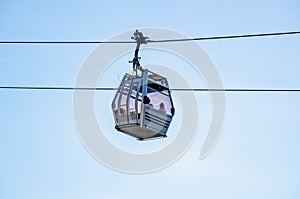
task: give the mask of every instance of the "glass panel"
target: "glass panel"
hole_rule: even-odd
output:
[[[137,91],[139,84],[140,83],[136,82],[134,83],[133,84],[132,89],[129,101],[129,123],[136,123],[137,117],[136,106],[135,108],[136,97]]]
[[[120,109],[119,124],[127,124],[127,98],[129,90],[129,84],[125,84],[124,87],[123,91],[121,95]]]
[[[140,91],[138,94],[137,108],[138,118],[139,121],[141,115],[141,111],[142,99],[142,94]]]
[[[117,94],[116,92],[116,96],[113,102],[113,108],[112,106],[114,116],[115,118],[115,122],[118,123],[118,116],[119,118],[118,111],[118,107],[119,97],[120,95],[119,90]]]
[[[152,108],[161,112],[161,113],[171,115],[171,108],[172,108],[171,104],[170,97],[167,93],[168,93],[167,90],[158,91],[150,87],[149,86],[147,96],[149,97],[150,101],[150,103],[146,106],[149,106],[149,108]]]

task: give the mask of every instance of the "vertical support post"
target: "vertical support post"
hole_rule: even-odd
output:
[[[146,68],[143,72],[142,85],[142,103],[141,108],[140,125],[142,127],[144,127],[145,121],[145,110],[144,97],[147,96],[148,84],[148,71]]]

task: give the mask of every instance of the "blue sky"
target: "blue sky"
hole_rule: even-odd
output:
[[[31,91],[1,90],[0,141],[0,154],[2,158],[0,170],[0,198],[142,198],[159,198],[163,197],[184,198],[299,198],[300,173],[299,148],[300,137],[299,132],[300,93],[226,93],[226,119],[221,139],[212,153],[204,160],[198,159],[201,146],[209,118],[210,108],[208,93],[196,93],[202,111],[200,116],[203,127],[199,129],[198,136],[185,156],[169,167],[159,172],[143,175],[134,175],[119,173],[104,166],[91,157],[80,143],[73,120],[72,91]],[[0,2],[0,40],[104,40],[122,32],[144,27],[155,27],[171,29],[193,37],[288,31],[300,30],[299,1],[280,0],[276,1],[147,1],[46,1],[4,1]],[[198,42],[215,64],[226,88],[300,88],[299,67],[300,36],[282,36],[277,37]],[[77,75],[83,62],[98,45],[30,45],[0,44],[0,86],[73,86]],[[157,54],[145,51],[142,63],[159,63],[173,65],[175,69],[180,70],[180,61],[175,61],[177,57],[168,56],[164,59]],[[130,65],[126,63],[133,55],[122,56],[113,66],[121,65],[114,78],[116,83],[123,72],[130,70]],[[135,142],[125,136],[116,141],[123,147],[128,147]],[[108,102],[113,93],[105,92],[97,95],[103,94],[103,102]],[[108,103],[96,104],[99,109],[104,105],[107,115],[111,116]],[[150,146],[151,150],[160,145],[154,143]],[[197,84],[197,80],[190,84]]]

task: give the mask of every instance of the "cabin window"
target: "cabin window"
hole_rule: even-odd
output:
[[[169,93],[167,89],[158,85],[153,84],[149,84],[148,87],[147,96],[150,100],[150,102],[147,106],[160,112],[163,114],[172,115],[171,112],[172,105],[171,104]]]

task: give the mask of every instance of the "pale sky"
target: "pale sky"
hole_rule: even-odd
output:
[[[300,197],[299,125],[300,93],[226,93],[226,117],[222,135],[213,152],[204,160],[197,159],[210,121],[211,107],[209,93],[195,93],[200,109],[198,134],[193,144],[183,157],[170,166],[158,172],[136,175],[117,172],[103,165],[96,160],[85,150],[77,134],[73,116],[72,91],[42,91],[0,90],[1,107],[0,132],[0,154],[2,158],[0,170],[0,199],[20,198],[24,199],[53,198],[59,199],[72,198],[124,198],[217,198],[255,198],[294,199]],[[14,1],[2,0],[0,4],[0,40],[55,40],[59,41],[88,40],[103,41],[125,31],[133,31],[137,28],[153,27],[171,29],[192,37],[201,37],[291,31],[300,31],[300,2],[296,0],[236,1],[87,1]],[[198,42],[215,64],[226,88],[300,88],[299,70],[300,35],[263,38],[207,41]],[[0,86],[74,86],[76,78],[82,64],[98,45],[42,45],[0,44]],[[137,143],[134,139],[116,132],[113,127],[113,119],[109,104],[114,94],[110,91],[97,93],[95,107],[101,113],[97,121],[104,123],[105,132],[115,145],[127,151],[143,153],[160,149],[172,141],[175,135],[171,131],[168,139],[145,144]],[[157,63],[169,66],[189,79],[191,85],[201,87],[201,81],[193,77],[192,72],[184,68],[186,63],[179,58],[166,52],[146,50],[141,52],[143,64]],[[132,58],[132,54],[126,54],[112,64],[107,74],[114,74],[103,78],[103,85],[115,87],[125,71],[130,71],[131,65],[127,62]],[[180,110],[174,119],[173,130],[180,119]],[[103,122],[101,114],[106,116]]]

